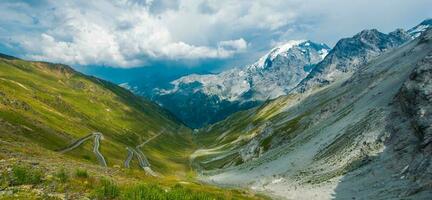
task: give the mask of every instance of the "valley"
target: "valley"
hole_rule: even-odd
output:
[[[387,33],[372,29],[364,30],[350,37],[340,39],[333,48],[308,40],[294,40],[273,48],[253,64],[228,70],[218,74],[188,75],[171,82],[171,88],[155,88],[156,93],[138,96],[139,91],[75,71],[67,65],[25,60],[0,53],[0,199],[259,199],[430,199],[432,195],[432,79],[432,23],[430,19],[407,31],[400,29]]]
[[[217,196],[223,199],[227,198],[225,194],[243,199],[260,199],[256,197],[236,191],[229,192],[199,183],[194,180],[188,157],[195,147],[192,136],[192,131],[179,122],[167,112],[153,103],[134,95],[130,92],[109,82],[82,74],[65,65],[54,64],[42,62],[30,62],[1,54],[0,63],[1,89],[0,118],[1,133],[0,138],[0,172],[1,199],[8,198],[8,194],[13,194],[9,198],[34,199],[46,198],[46,194],[54,195],[53,199],[69,198],[63,195],[72,195],[74,199],[95,196],[99,187],[109,183],[109,187],[125,188],[121,185],[133,185],[161,183],[155,188],[158,195],[165,195],[159,191],[159,187],[171,188],[185,180],[185,184],[179,186],[179,192],[185,192],[193,189],[198,194],[210,197]],[[17,174],[26,172],[37,174],[37,183],[22,181],[35,187],[23,187],[15,182]],[[86,178],[71,177],[74,170],[85,170]],[[61,172],[72,180],[60,183],[55,175]],[[128,168],[123,167],[130,149],[137,160],[129,159]],[[160,176],[155,180],[151,178],[155,176]],[[186,197],[194,194],[182,194]],[[101,195],[121,195],[119,194],[105,194]],[[113,185],[113,181],[121,186]],[[103,182],[106,178],[110,182]]]

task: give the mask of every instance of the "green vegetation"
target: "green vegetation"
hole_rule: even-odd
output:
[[[151,200],[205,200],[225,199],[227,198],[215,196],[217,195],[202,192],[193,191],[190,189],[186,188],[179,184],[178,184],[173,187],[168,189],[164,189],[159,186],[153,184],[149,185],[145,184],[141,184],[125,189],[125,190],[122,196],[123,199],[134,200],[140,200],[142,199]]]
[[[100,185],[95,191],[95,197],[98,199],[115,199],[119,197],[120,195],[120,190],[118,186],[112,181],[105,178],[103,178]]]
[[[22,165],[16,165],[12,167],[12,172],[10,175],[10,181],[11,185],[16,185],[33,184],[37,184],[41,182],[42,176],[42,172],[36,169],[32,169],[31,167]]]
[[[69,179],[69,175],[65,169],[63,168],[61,168],[55,175],[56,178],[62,183],[66,183]]]
[[[151,198],[168,199],[263,199],[241,191],[224,189],[196,183],[196,173],[190,167],[189,156],[196,148],[190,129],[180,123],[158,105],[134,95],[129,91],[111,83],[79,73],[67,66],[42,62],[31,62],[9,57],[0,57],[0,140],[0,189],[8,194],[0,198],[5,199],[60,199],[64,198],[79,199],[84,197],[102,199],[147,199]],[[131,169],[122,168],[127,154],[126,147],[138,145],[162,131],[162,135],[149,142],[141,148],[151,164],[152,169],[163,176],[157,178],[147,176],[134,159],[131,163]],[[100,150],[108,164],[107,168],[100,167],[93,151],[93,142],[86,142],[63,155],[58,152],[91,132],[100,132],[104,134],[100,142]],[[185,185],[175,185],[180,183]]]
[[[15,140],[24,139],[51,150],[61,150],[76,140],[93,132],[102,132],[105,138],[101,143],[101,152],[107,159],[108,166],[122,165],[126,153],[125,146],[136,146],[164,129],[163,136],[146,145],[142,149],[152,164],[160,170],[155,170],[165,174],[177,171],[187,171],[189,168],[187,164],[187,156],[193,149],[191,131],[173,118],[170,114],[155,104],[142,98],[136,96],[127,90],[116,85],[96,78],[84,75],[64,65],[41,62],[30,62],[12,58],[1,58],[0,59],[0,127],[2,131],[0,138],[10,137]],[[91,144],[84,144],[66,155],[96,164],[98,163],[93,153]],[[131,167],[139,168],[135,165]]]
[[[140,177],[141,181],[131,181],[124,179],[129,177],[122,176],[124,178],[103,176],[91,177],[84,178],[83,176],[70,176],[65,168],[58,169],[54,171],[49,170],[46,166],[39,166],[33,170],[28,164],[13,164],[11,172],[0,170],[0,189],[6,191],[5,195],[0,196],[0,199],[53,199],[60,194],[67,193],[72,198],[80,199],[84,197],[93,199],[138,200],[142,199],[151,200],[209,200],[258,199],[265,199],[262,197],[252,196],[246,193],[235,190],[227,190],[209,186],[202,185],[191,182],[182,182],[179,185],[178,181],[167,179],[159,179],[152,182]],[[42,192],[37,192],[31,188],[40,188]],[[8,188],[8,186],[13,186],[13,188]],[[32,185],[28,188],[26,185]],[[47,173],[40,173],[44,171]]]
[[[88,174],[87,170],[83,169],[76,169],[75,174],[76,177],[81,178],[89,178],[89,174]]]

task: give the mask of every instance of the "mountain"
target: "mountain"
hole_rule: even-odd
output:
[[[237,111],[246,109],[258,105],[267,99],[272,99],[286,94],[302,80],[314,67],[314,65],[323,59],[329,50],[329,47],[324,44],[320,44],[309,41],[291,41],[273,49],[268,53],[262,57],[254,64],[240,68],[235,68],[218,74],[198,75],[197,74],[185,76],[171,82],[173,87],[166,89],[158,89],[152,98],[165,108],[169,110],[181,120],[191,127],[195,128],[218,121]]]
[[[418,25],[412,28],[407,31],[411,37],[415,38],[421,35],[421,33],[425,31],[427,28],[432,27],[432,18],[430,18],[423,21]]]
[[[395,31],[388,34],[382,33],[375,29],[364,30],[350,38],[341,39],[329,53],[323,61],[319,63],[295,89],[296,92],[303,92],[313,87],[318,87],[325,84],[328,84],[345,76],[349,76],[356,71],[358,67],[377,57],[387,50],[397,47],[411,39],[410,35],[401,29]]]
[[[168,166],[180,169],[186,169],[180,158],[187,160],[182,153],[192,148],[190,130],[175,119],[171,114],[154,103],[136,96],[129,91],[109,82],[82,74],[65,65],[40,62],[30,62],[4,55],[0,55],[0,124],[1,130],[0,139],[16,143],[28,143],[40,146],[52,151],[64,149],[73,142],[93,132],[101,132],[103,136],[101,151],[105,157],[107,166],[122,165],[127,152],[125,148],[129,146],[136,146],[162,131],[162,135],[147,145],[143,149],[150,162],[159,173],[168,173]],[[98,163],[91,146],[85,145],[65,154],[94,163]],[[170,150],[173,145],[177,147],[176,151]]]
[[[432,29],[428,29],[421,36],[399,47],[395,47],[399,40],[379,39],[384,35],[372,30],[359,33],[354,38],[370,38],[374,41],[396,41],[383,46],[391,49],[379,55],[365,53],[362,60],[342,60],[350,65],[336,65],[331,69],[353,75],[337,76],[338,80],[334,80],[312,87],[302,93],[293,93],[268,101],[261,106],[237,113],[222,121],[202,129],[197,134],[198,149],[191,156],[193,166],[200,170],[201,180],[215,184],[237,187],[245,187],[272,194],[275,198],[300,199],[430,199],[432,192],[430,181],[432,177],[431,109],[432,37]],[[338,43],[340,46],[331,51],[325,60],[337,56],[337,50],[342,47],[347,50],[356,50],[359,45],[358,40],[346,39]]]
[[[42,62],[30,62],[0,53],[0,199],[186,199],[265,199],[242,190],[222,189],[196,182],[194,173],[189,164],[189,156],[195,148],[191,130],[175,119],[171,114],[154,103],[133,94],[129,91],[112,83],[80,73],[65,65]]]

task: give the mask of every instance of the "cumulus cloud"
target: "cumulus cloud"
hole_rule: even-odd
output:
[[[403,0],[386,1],[328,0],[254,0],[94,0],[90,1],[86,0],[2,0],[0,4],[0,46],[11,47],[18,51],[26,58],[78,65],[106,65],[116,67],[126,67],[143,66],[156,60],[186,60],[231,59],[235,56],[247,53],[254,57],[261,52],[266,51],[273,44],[288,40],[304,38],[332,44],[339,38],[349,36],[365,28],[379,28],[385,31],[409,24],[413,25],[427,16],[432,5],[430,0],[407,1]]]
[[[203,59],[210,58],[223,59],[245,50],[247,46],[244,38],[216,42],[216,44],[192,44],[175,37],[175,33],[170,32],[157,16],[153,15],[149,10],[154,9],[155,2],[119,1],[108,2],[104,1],[95,1],[91,3],[70,3],[58,1],[49,1],[53,9],[46,10],[42,9],[35,17],[43,23],[47,24],[46,30],[36,31],[31,35],[24,33],[12,39],[26,51],[26,58],[81,65],[105,65],[121,67],[125,67],[145,65],[147,60],[164,59]],[[19,9],[31,9],[25,4],[10,3],[7,6]],[[28,16],[23,16],[23,20]]]

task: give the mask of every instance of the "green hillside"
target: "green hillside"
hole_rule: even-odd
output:
[[[93,132],[102,132],[104,137],[101,143],[101,152],[106,157],[108,166],[121,165],[127,154],[125,146],[135,146],[162,131],[163,135],[142,148],[152,164],[162,172],[168,172],[167,166],[185,168],[188,153],[192,148],[190,130],[178,122],[168,113],[156,105],[144,99],[137,97],[130,92],[109,82],[82,74],[65,65],[36,62],[29,62],[2,55],[0,59],[0,113],[2,133],[0,137],[9,140],[27,140],[51,150],[59,150],[64,148],[74,141]],[[83,147],[66,153],[70,156],[96,162],[92,149],[91,141]],[[171,147],[176,147],[174,152]]]
[[[77,72],[65,65],[40,62],[31,62],[0,54],[0,199],[62,199],[67,198],[78,199],[88,197],[96,199],[246,199],[263,199],[243,191],[223,189],[203,184],[195,180],[195,174],[190,167],[189,156],[195,149],[191,130],[178,121],[169,113],[150,101],[134,95],[129,91],[109,82]],[[156,172],[156,178],[140,167],[137,157],[132,157],[129,170],[124,164],[128,157],[127,147],[135,148],[136,152],[142,151],[149,163],[152,171]],[[97,132],[102,133],[99,149],[108,167],[101,166],[94,149],[98,137],[90,135]],[[74,144],[80,144],[70,150],[61,152]],[[82,143],[78,143],[84,138],[90,138]]]

